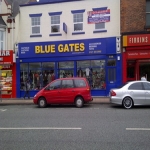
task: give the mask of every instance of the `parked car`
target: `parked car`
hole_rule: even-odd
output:
[[[84,103],[87,103],[93,100],[91,96],[91,92],[90,87],[86,78],[73,77],[71,78],[62,78],[54,80],[36,94],[33,99],[34,104],[36,104],[40,107],[43,108],[47,106],[49,104],[75,104],[77,108],[78,107],[83,107]]]
[[[150,105],[150,82],[146,81],[132,81],[125,84],[125,85],[120,88],[115,89],[111,89],[110,92],[110,102],[115,104],[122,105],[124,108],[129,109],[133,107],[133,106],[142,105]]]

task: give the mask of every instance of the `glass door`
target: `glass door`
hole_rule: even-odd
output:
[[[127,81],[132,81],[136,80],[136,71],[135,73],[136,69],[136,62],[134,61],[128,61],[127,64]]]
[[[145,60],[141,61],[140,60],[139,67],[139,76],[141,79],[141,77],[144,73],[148,81],[150,81],[150,62]]]

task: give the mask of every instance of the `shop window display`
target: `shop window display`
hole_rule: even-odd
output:
[[[91,89],[106,89],[105,73],[105,60],[89,60],[85,61],[77,61],[77,76],[80,77],[86,77],[89,82]]]
[[[60,62],[58,63],[59,71],[58,69],[59,78],[63,78],[72,77],[74,76],[74,62],[72,61],[68,61],[70,62]]]
[[[27,78],[28,79],[29,79],[31,86],[31,90],[39,90],[41,89],[49,83],[55,79],[54,70],[54,65],[55,67],[54,63],[49,62],[45,62],[43,63],[22,63],[20,66],[21,70],[20,75],[20,79],[21,77],[20,82],[21,86],[20,87],[21,90],[24,90],[24,84]]]
[[[12,70],[2,70],[0,71],[1,75],[1,94],[7,94],[11,95],[12,93]]]

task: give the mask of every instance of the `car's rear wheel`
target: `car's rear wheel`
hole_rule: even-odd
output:
[[[75,99],[75,103],[76,107],[80,108],[83,107],[84,103],[83,98],[79,96]]]
[[[45,108],[47,105],[46,99],[44,97],[40,97],[42,98],[39,98],[38,102],[38,106],[41,108]]]
[[[125,97],[123,101],[123,107],[127,109],[129,109],[133,107],[133,102],[131,98],[129,97]]]

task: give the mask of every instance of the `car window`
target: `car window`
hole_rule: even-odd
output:
[[[74,87],[73,80],[69,79],[67,80],[62,80],[62,88],[73,88]]]
[[[139,83],[134,83],[129,86],[128,89],[129,90],[144,90],[141,82],[137,82]]]
[[[75,79],[74,82],[75,83],[75,87],[86,87],[86,84],[84,80],[82,79]]]
[[[47,85],[46,90],[50,90],[59,89],[61,88],[61,80],[57,80],[59,81],[55,81],[48,86]]]
[[[150,83],[144,82],[143,83],[145,91],[146,90],[150,90]]]

